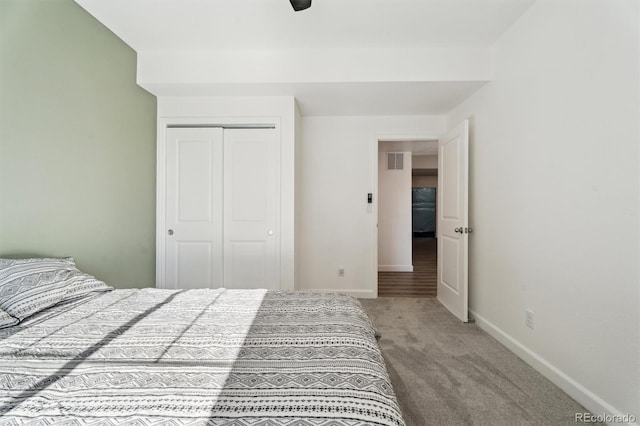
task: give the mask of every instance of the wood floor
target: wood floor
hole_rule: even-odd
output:
[[[437,240],[432,238],[414,238],[413,243],[413,260],[414,272],[378,272],[378,297],[436,297],[437,282]]]

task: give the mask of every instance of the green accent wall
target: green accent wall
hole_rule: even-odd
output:
[[[155,206],[156,98],[136,85],[136,53],[72,0],[0,0],[0,257],[53,256],[73,256],[79,268],[118,288],[155,286]]]

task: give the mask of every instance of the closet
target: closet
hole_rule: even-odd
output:
[[[280,288],[280,169],[279,142],[275,128],[169,126],[165,130],[163,195],[165,202],[164,219],[163,246],[163,258],[159,259],[163,282],[159,285],[164,288]]]

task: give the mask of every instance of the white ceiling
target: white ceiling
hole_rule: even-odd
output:
[[[241,50],[251,56],[262,51],[309,52],[308,56],[300,55],[297,64],[315,57],[310,75],[315,68],[321,77],[293,81],[282,64],[281,78],[267,82],[250,80],[242,84],[229,80],[216,80],[208,74],[191,81],[152,82],[144,81],[140,85],[158,96],[184,95],[209,96],[295,96],[303,115],[430,115],[445,114],[487,82],[490,77],[468,78],[434,78],[413,67],[408,68],[416,77],[407,81],[405,65],[397,63],[390,67],[391,74],[380,80],[353,80],[331,80],[322,76],[362,69],[366,66],[356,61],[323,62],[314,52],[359,49],[386,49],[389,53],[403,49],[460,49],[477,48],[486,50],[486,58],[490,58],[493,44],[536,0],[314,0],[311,9],[295,13],[287,0],[74,0],[139,53],[166,55],[176,53],[195,56],[206,52],[216,54]],[[470,69],[463,60],[449,62],[457,70]],[[157,66],[165,70],[173,68],[174,61]],[[195,68],[189,64],[186,71],[190,76]],[[447,67],[439,62],[432,67],[442,69]],[[387,64],[386,57],[380,56],[381,64]],[[422,60],[431,65],[431,57]]]
[[[311,8],[300,12],[293,11],[288,0],[75,0],[137,51],[154,50],[179,50],[276,49],[433,47],[488,47],[536,0],[314,0]]]

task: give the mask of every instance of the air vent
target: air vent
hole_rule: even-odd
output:
[[[387,153],[387,169],[390,170],[403,170],[403,167],[404,153]]]

